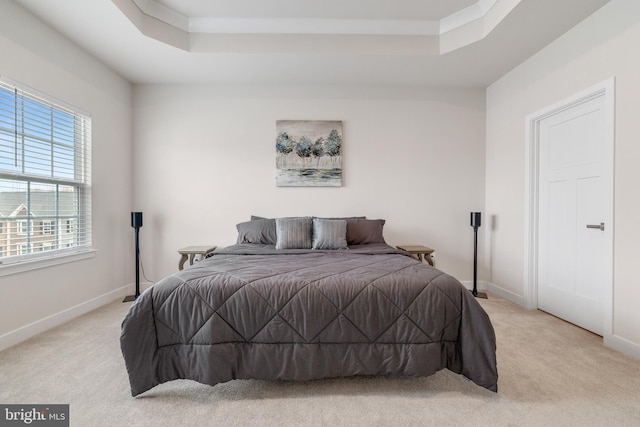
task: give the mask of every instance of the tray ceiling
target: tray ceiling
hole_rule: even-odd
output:
[[[169,83],[363,85],[411,85],[485,87],[591,14],[610,0],[242,0],[47,0],[15,0],[21,5],[134,83]]]

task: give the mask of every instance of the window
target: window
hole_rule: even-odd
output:
[[[21,220],[17,221],[17,234],[23,236],[28,234],[29,232],[29,222],[26,220]]]
[[[0,77],[0,215],[6,222],[3,238],[6,243],[3,249],[3,264],[82,251],[91,248],[91,226],[90,155],[91,117],[70,106]]]
[[[51,220],[46,220],[41,222],[41,233],[44,235],[50,235],[54,234],[55,226],[55,222]]]

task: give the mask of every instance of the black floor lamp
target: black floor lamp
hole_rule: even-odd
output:
[[[131,225],[135,231],[135,280],[136,282],[135,295],[126,296],[123,302],[130,302],[135,300],[139,297],[140,293],[139,266],[139,230],[143,224],[143,216],[142,212],[131,212]]]
[[[474,230],[474,264],[473,287],[472,294],[478,298],[487,298],[487,294],[483,292],[478,292],[477,287],[477,231],[481,224],[481,212],[471,212],[470,219],[471,225]]]

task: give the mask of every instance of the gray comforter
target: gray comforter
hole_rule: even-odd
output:
[[[278,250],[266,245],[233,245],[186,269],[165,278],[144,292],[132,306],[123,322],[120,341],[129,377],[132,395],[138,395],[161,383],[176,379],[189,379],[212,385],[234,379],[302,380],[359,375],[427,376],[445,368],[463,375],[488,390],[497,391],[497,375],[494,331],[488,316],[471,294],[454,278],[384,244],[351,247],[343,251]]]

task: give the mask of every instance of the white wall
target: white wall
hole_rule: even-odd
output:
[[[90,113],[92,117],[92,176],[93,245],[98,251],[93,258],[8,276],[0,277],[0,349],[121,296],[130,287],[122,288],[132,282],[132,234],[128,216],[131,208],[131,136],[132,132],[131,85],[15,4],[15,2],[3,2],[0,17],[0,75],[31,87]]]
[[[484,90],[346,87],[265,87],[165,86],[144,85],[134,87],[134,208],[144,211],[144,225],[140,232],[142,261],[148,279],[157,280],[177,270],[178,249],[188,245],[211,244],[222,246],[234,244],[237,234],[235,225],[254,215],[273,217],[299,215],[338,216],[360,215],[386,219],[385,238],[389,244],[423,244],[435,248],[438,267],[462,280],[471,280],[473,272],[472,229],[469,224],[469,211],[483,210],[485,107]],[[275,156],[276,120],[343,120],[343,188],[284,188],[275,186]]]
[[[525,116],[613,76],[616,81],[615,162],[614,307],[614,346],[640,358],[640,311],[638,305],[640,290],[637,265],[640,252],[640,229],[638,225],[640,206],[638,187],[640,172],[638,165],[640,157],[640,55],[638,49],[640,38],[640,3],[636,0],[614,0],[589,18],[492,85],[487,89],[486,208],[487,214],[496,216],[495,228],[486,230],[488,280],[508,294],[512,294],[516,299],[524,295],[524,260]]]

